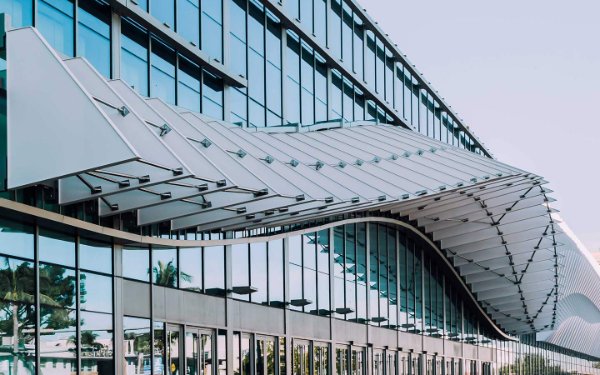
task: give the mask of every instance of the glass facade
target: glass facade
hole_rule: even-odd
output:
[[[484,155],[489,155],[456,117],[404,60],[403,56],[365,17],[351,2],[339,0],[287,0],[280,6],[258,0],[137,0],[129,5],[149,19],[154,19],[166,34],[175,31],[182,40],[174,41],[152,32],[144,20],[136,16],[136,21],[111,9],[109,2],[104,0],[0,0],[0,11],[10,14],[14,26],[35,25],[57,51],[66,57],[83,56],[106,78],[121,78],[144,96],[157,97],[167,102],[242,126],[257,127],[344,121],[349,122],[368,121],[406,126],[441,141]],[[245,79],[245,87],[229,86],[224,79],[228,74]],[[213,63],[220,67],[220,75],[207,67]],[[281,20],[281,11],[293,24]]]
[[[263,374],[415,374],[598,374],[600,360],[538,342],[529,335],[513,342],[501,340],[439,254],[418,236],[392,224],[351,220],[347,224],[296,231],[294,227],[261,230],[232,236],[240,241],[225,243],[231,233],[170,232],[158,224],[137,230],[143,235],[206,241],[201,247],[174,247],[112,243],[112,239],[77,233],[65,226],[22,223],[0,217],[0,374],[172,375]],[[143,10],[143,17],[113,10],[109,2],[101,0],[0,0],[0,11],[10,14],[14,26],[36,26],[59,55],[85,57],[104,77],[122,79],[142,96],[152,96],[174,105],[246,127],[366,121],[407,126],[429,137],[485,156],[487,152],[402,57],[351,2],[339,0],[284,0],[280,5],[253,0],[138,0],[128,5]],[[369,329],[384,335],[417,335],[473,350],[454,356],[412,352],[394,346],[321,337],[267,328],[255,333],[242,319],[246,307],[269,314],[290,314],[300,321],[343,325],[348,331]],[[60,209],[46,188],[34,187],[18,191],[13,197],[20,202],[104,225],[93,202]],[[240,310],[218,310],[230,320],[203,311],[188,322],[163,311],[185,311],[187,300],[206,304],[226,302]],[[148,291],[144,306],[123,312],[122,292]],[[230,86],[227,74],[242,78],[246,87]],[[118,217],[122,228],[134,221],[130,213]],[[159,32],[143,18],[150,16],[165,31]],[[276,233],[259,241],[238,239]],[[175,31],[185,42],[165,37]],[[471,353],[490,353],[486,361]]]

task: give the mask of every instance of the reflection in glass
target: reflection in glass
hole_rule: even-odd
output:
[[[180,268],[180,273],[188,276],[180,279],[180,288],[196,291],[202,291],[202,248],[180,248],[179,252]]]
[[[146,248],[124,248],[122,251],[122,259],[123,277],[142,281],[149,282],[149,250]]]
[[[226,330],[219,330],[217,337],[217,375],[227,375],[227,355],[226,334]],[[210,375],[210,373],[206,373],[203,375]]]
[[[80,272],[80,308],[84,310],[111,313],[112,311],[112,278],[87,272]]]
[[[249,248],[248,244],[236,244],[232,246],[232,287],[245,287],[250,286],[249,273]],[[235,294],[235,299],[249,300],[249,295]]]
[[[146,319],[129,317],[123,317],[124,341],[124,362],[126,375],[141,375],[150,373],[151,363],[151,349],[150,320]]]
[[[110,50],[110,8],[108,4],[97,0],[79,2],[77,48],[77,54],[85,58],[106,78],[110,78],[110,61],[111,57]]]
[[[178,274],[177,249],[154,249],[152,253],[152,266],[153,280],[156,285],[171,287],[178,287]],[[181,278],[189,279],[189,275],[182,273]]]
[[[39,274],[40,294],[45,297],[40,299],[41,305],[46,305],[54,307],[70,308],[74,309],[76,306],[76,294],[75,283],[76,285],[75,271],[73,270],[54,265],[41,264],[39,268]]]
[[[336,347],[336,375],[348,375],[348,349],[345,347]],[[354,350],[353,353],[354,355]]]
[[[76,338],[76,314],[74,310],[44,306],[42,306],[40,312],[40,330],[45,333],[40,336],[40,355],[41,374],[50,374],[69,375],[77,371],[76,358],[77,341]]]
[[[201,97],[200,90],[200,78],[201,71],[198,65],[195,64],[181,56],[179,56],[177,77],[178,81],[177,90],[177,105],[184,108],[197,112],[200,112]]]
[[[0,298],[0,343],[10,343],[10,345],[3,345],[3,355],[0,361],[0,368],[10,369],[14,372],[23,375],[35,375],[35,324],[36,318],[34,302],[35,294],[35,276],[32,263],[4,257],[0,257]]]
[[[114,373],[113,358],[113,350],[112,315],[108,314],[92,313],[83,311],[80,316],[81,326],[80,336],[81,364],[81,375],[110,375]]]
[[[5,0],[0,2],[0,13],[5,13],[11,15],[11,23],[13,27],[17,28],[25,26],[32,26],[32,17],[33,13],[32,6],[32,0]]]
[[[151,0],[150,5],[150,11],[152,16],[156,18],[167,26],[172,28],[175,24],[174,21],[175,13],[174,4],[174,0]]]
[[[48,42],[59,52],[69,56],[73,56],[74,41],[73,30],[74,32],[73,21],[73,17],[74,9],[73,2],[69,0],[55,0],[51,1],[45,0],[39,0],[37,11],[36,26]]]
[[[203,78],[202,95],[203,93],[202,110],[203,114],[216,119],[223,119],[223,84],[222,80],[205,71],[203,74]]]
[[[204,254],[204,270],[210,270],[210,272],[204,272],[205,291],[210,294],[215,293],[224,293],[225,277],[224,250],[224,246],[215,246],[213,247],[207,247],[203,248]]]
[[[284,297],[284,286],[285,282],[284,277],[283,243],[282,238],[281,240],[276,240],[268,242],[268,265],[269,269],[268,273],[269,291],[269,300],[271,306],[279,307],[283,307]]]
[[[152,39],[151,70],[151,96],[159,98],[170,104],[175,104],[175,61],[176,59],[174,50],[159,42],[155,39]]]
[[[73,267],[75,266],[75,246],[74,237],[72,236],[40,228],[39,245],[39,253],[40,261],[53,263]]]
[[[79,267],[83,269],[105,273],[112,273],[112,246],[109,244],[81,238],[79,246]]]
[[[165,323],[163,322],[153,321],[153,332],[154,336],[153,345],[153,354],[154,358],[153,369],[153,375],[161,375],[165,374],[165,353],[166,349],[165,336],[166,335],[165,328]]]
[[[166,342],[167,350],[167,358],[166,362],[167,366],[167,375],[179,375],[179,331],[170,329],[167,332]]]
[[[199,36],[200,38],[199,21],[200,18],[199,13],[199,6],[200,8],[199,0],[180,0],[176,2],[177,10],[177,33],[196,46],[200,46]]]
[[[252,302],[266,304],[267,302],[267,245],[263,242],[250,244],[251,270],[251,281],[250,285],[257,289],[257,291],[251,295]]]
[[[148,96],[148,39],[146,30],[124,19],[121,26],[122,30],[121,41],[121,78],[127,83],[136,91],[141,95]]]
[[[33,260],[34,255],[33,228],[28,225],[4,219],[0,219],[0,253],[8,255],[12,255]]]
[[[222,61],[222,1],[211,0],[213,1],[203,1],[202,4],[201,27],[202,45],[202,50],[207,53],[209,57]]]

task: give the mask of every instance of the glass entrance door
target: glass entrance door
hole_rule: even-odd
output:
[[[373,375],[385,375],[384,370],[384,364],[385,360],[384,355],[384,351],[381,349],[374,349],[373,352]]]
[[[165,346],[166,348],[166,374],[171,375],[179,375],[180,365],[180,326],[175,326],[167,325]]]
[[[310,375],[310,349],[309,342],[300,340],[294,340],[293,343],[293,358],[292,356],[293,365],[292,369],[293,371],[293,375]]]
[[[213,370],[214,346],[214,333],[209,330],[205,330],[187,327],[185,337],[185,357],[186,375],[214,375]],[[171,374],[174,375],[180,375],[178,374]]]
[[[256,336],[256,353],[255,357],[256,375],[275,375],[276,363],[276,351],[275,338],[266,336]]]
[[[397,353],[393,351],[386,351],[386,359],[387,357],[386,364],[386,375],[396,375],[397,359]]]

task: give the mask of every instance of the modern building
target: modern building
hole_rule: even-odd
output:
[[[317,375],[469,375],[600,374],[600,267],[553,210],[544,178],[497,161],[355,0],[0,0],[2,16],[0,103],[2,186],[0,202],[0,375],[216,375],[220,374]]]

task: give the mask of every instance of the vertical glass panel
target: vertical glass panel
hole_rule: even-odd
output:
[[[284,375],[282,374],[286,374],[286,345],[285,341],[286,341],[285,337],[280,337],[279,340],[279,374]]]
[[[81,238],[79,246],[79,268],[104,273],[112,273],[112,246],[109,244],[82,238]]]
[[[175,24],[174,20],[175,16],[175,0],[151,0],[150,5],[150,11],[151,15],[167,26],[172,28]]]
[[[379,225],[378,241],[379,249],[379,316],[381,325],[384,325],[388,318],[388,307],[389,299],[388,301],[389,291],[388,266],[387,243],[387,226]]]
[[[353,85],[351,81],[344,77],[343,82],[343,108],[344,120],[349,121],[354,121],[354,116],[353,112],[354,108],[354,97],[353,99],[354,92]]]
[[[344,64],[347,69],[353,69],[353,14],[352,10],[349,5],[345,2],[343,2],[342,11],[342,57]]]
[[[249,97],[261,105],[265,105],[265,62],[264,53],[265,49],[264,40],[265,29],[264,26],[265,18],[264,9],[253,2],[249,2],[248,30],[248,91]],[[263,126],[264,118],[260,125]]]
[[[367,40],[366,43],[366,48],[364,51],[364,63],[365,81],[371,86],[369,87],[375,88],[375,70],[376,72],[375,63],[375,55],[376,47],[375,36],[372,31],[367,30],[366,35]]]
[[[391,51],[386,48],[385,55],[385,63],[386,67],[385,72],[385,100],[389,103],[394,103],[394,75],[395,63],[393,55]]]
[[[311,33],[312,33],[313,29],[313,0],[300,0],[300,19],[302,23],[304,29]]]
[[[106,78],[110,78],[111,74],[110,69],[111,64],[110,41],[110,7],[107,3],[97,0],[79,2],[77,54],[85,58]]]
[[[383,41],[377,38],[376,41],[376,91],[383,96],[385,87],[385,53]]]
[[[354,25],[353,28],[353,52],[354,56],[353,61],[353,68],[354,72],[359,76],[357,77],[363,78],[363,70],[364,36],[364,25],[362,21],[359,16],[355,14],[353,20]]]
[[[223,84],[222,80],[209,73],[204,71],[202,92],[203,96],[202,107],[202,113],[210,117],[217,119],[223,119]]]
[[[366,282],[367,270],[366,259],[367,261],[366,246],[366,224],[362,223],[356,223],[356,272],[357,294],[356,305],[357,303],[356,316],[358,322],[365,322],[367,318],[366,305],[367,307],[367,286]]]
[[[181,277],[180,282],[180,288],[196,291],[202,291],[202,248],[181,248],[179,251],[179,256]]]
[[[354,99],[354,113],[355,121],[361,121],[365,119],[365,100],[364,93],[360,90],[357,88],[355,88]]]
[[[255,345],[256,349],[255,358],[255,362],[256,374],[259,375],[266,375],[265,368],[265,340],[261,339],[257,339]]]
[[[245,93],[245,89],[231,88],[229,97],[231,110],[230,115],[230,119],[233,124],[243,127],[247,127],[247,111],[248,113],[247,98]]]
[[[112,315],[82,311],[80,317],[81,329],[80,333],[81,357],[81,374],[86,375],[110,375],[114,374],[113,354],[113,332]]]
[[[222,330],[218,330],[217,341],[217,375],[227,375],[227,354],[226,335],[226,331]],[[210,374],[209,372],[205,374]]]
[[[200,355],[199,350],[199,335],[197,331],[186,331],[185,336],[185,353],[186,371],[186,375],[199,375],[199,370],[198,365]],[[236,341],[239,346],[239,343],[239,333],[234,333],[233,339],[234,341],[234,349],[240,347],[235,345]],[[233,372],[239,375],[239,369],[238,372]]]
[[[369,224],[370,258],[370,275],[369,298],[370,316],[372,320],[375,317],[379,317],[379,279],[378,272],[379,268],[378,245],[378,229],[377,224]],[[374,325],[377,322],[371,321]]]
[[[336,347],[336,356],[335,360],[336,360],[335,366],[336,370],[336,375],[348,375],[348,364],[347,366],[348,358],[348,349],[344,347]]]
[[[214,357],[213,350],[213,334],[205,332],[200,334],[199,344],[200,358],[200,375],[211,375],[214,363],[213,362]]]
[[[406,67],[405,67],[403,75],[404,75],[404,118],[407,119],[409,124],[412,124],[412,78],[410,73]]]
[[[266,68],[266,92],[267,108],[279,119],[274,119],[273,122],[268,121],[268,125],[278,125],[282,123],[281,117],[282,113],[282,99],[281,95],[282,87],[281,56],[281,35],[282,31],[280,21],[267,12],[266,52],[267,59]]]
[[[76,306],[75,271],[73,270],[54,265],[41,264],[39,268],[40,288],[40,294],[45,296],[43,303],[55,307],[74,309]]]
[[[146,319],[129,317],[123,317],[124,338],[124,363],[126,375],[146,375],[150,372],[151,358],[151,347],[150,320]]]
[[[204,288],[207,293],[223,293],[225,290],[225,250],[223,246],[204,247]]]
[[[341,59],[341,15],[342,9],[341,0],[331,0],[331,7],[329,13],[328,24],[329,28],[328,35],[328,47],[330,48],[332,55],[336,58]]]
[[[243,334],[241,338],[241,375],[251,375],[251,363],[250,356],[251,358],[250,343],[250,336]]]
[[[314,51],[306,44],[302,42],[301,71],[302,101],[302,124],[307,125],[314,123]]]
[[[327,71],[328,67],[325,61],[322,57],[315,53],[315,123],[327,121],[327,104],[328,100],[327,95]],[[314,0],[319,1],[321,0]]]
[[[80,291],[80,309],[90,311],[112,313],[112,289],[113,291],[112,277],[104,276],[88,272],[81,272],[79,285]]]
[[[157,97],[170,104],[175,104],[175,52],[164,44],[155,39],[152,39],[151,72],[151,96]]]
[[[199,0],[179,0],[176,2],[177,6],[177,33],[196,46],[200,46],[200,27],[199,23],[200,19]],[[158,0],[154,0],[155,3]]]
[[[149,280],[149,252],[147,248],[124,248],[122,251],[122,259],[123,277],[148,282]]]
[[[330,102],[331,114],[329,120],[338,120],[343,118],[342,105],[342,77],[338,70],[332,70],[331,73],[332,81],[330,89],[331,89],[331,104]]]
[[[12,255],[33,260],[34,255],[33,228],[32,226],[5,219],[0,219],[0,253],[8,255]]]
[[[33,11],[32,6],[33,0],[4,0],[0,2],[0,13],[5,13],[11,15],[11,26],[17,28],[32,25],[32,19]]]
[[[333,266],[334,288],[334,301],[333,310],[342,309],[345,307],[345,262],[344,249],[345,243],[344,230],[344,226],[338,226],[333,228],[333,235],[334,239],[333,248],[333,253],[334,262]],[[339,318],[344,318],[344,316],[340,314]]]
[[[148,39],[146,31],[130,22],[124,19],[122,23],[121,49],[121,78],[140,94],[144,96],[148,96]]]
[[[299,2],[302,0],[287,0],[284,2],[286,9],[286,11],[290,18],[295,18],[299,20],[300,18],[300,13]]]
[[[54,48],[59,52],[68,56],[73,56],[74,52],[74,33],[73,20],[74,6],[72,1],[68,0],[39,0],[38,4],[36,26],[45,38],[50,44]]]
[[[286,62],[287,81],[286,79],[286,103],[290,103],[286,107],[287,112],[285,115],[287,122],[292,123],[300,123],[300,42],[298,37],[288,30],[287,37]]]
[[[330,309],[329,282],[329,257],[330,253],[329,248],[329,230],[327,229],[317,233],[317,265],[318,273],[317,277],[318,289],[318,304],[319,314],[329,315],[331,308]]]
[[[396,71],[394,82],[394,104],[393,102],[394,107],[399,113],[401,117],[404,117],[404,86],[403,81],[404,77],[403,66],[401,63],[396,63],[395,67]]]
[[[267,244],[263,242],[250,244],[251,270],[251,281],[250,285],[258,289],[257,291],[251,295],[252,302],[264,304],[268,304],[267,293]]]
[[[165,360],[166,362],[165,353],[166,344],[165,335],[166,335],[165,328],[165,323],[156,321],[154,321],[153,324],[154,337],[153,344],[153,358],[152,369],[154,375],[161,375],[166,374],[165,367]]]
[[[234,73],[247,77],[246,66],[246,27],[247,1],[243,0],[230,0],[229,10],[230,14],[230,43],[231,47],[229,52],[230,56],[230,67]]]
[[[415,289],[415,315],[416,321],[415,325],[417,330],[420,330],[422,326],[423,312],[423,301],[421,297],[423,293],[422,276],[422,270],[421,249],[416,247],[415,246],[414,261],[414,267]],[[419,333],[419,331],[415,333]]]
[[[211,1],[202,1],[202,7],[201,24],[202,48],[209,56],[222,62],[222,1],[213,0]]]
[[[276,240],[268,242],[268,266],[269,270],[268,274],[269,290],[269,300],[271,306],[280,307],[284,307],[284,273],[283,266],[284,268],[283,251],[283,240]]]
[[[35,327],[36,321],[35,307],[32,302],[35,298],[35,271],[32,263],[0,256],[0,276],[2,292],[0,296],[0,340],[4,343],[10,343],[3,346],[3,354],[0,365],[7,374],[12,374],[31,375],[35,375],[35,331],[30,328]]]
[[[346,316],[346,319],[351,320],[356,320],[356,272],[357,268],[356,263],[356,249],[355,240],[356,232],[354,223],[343,226],[345,227],[345,269],[346,291],[346,302],[345,306],[349,312]]]
[[[40,310],[40,328],[45,334],[40,336],[40,373],[46,375],[70,375],[77,371],[76,356],[77,345],[76,334],[76,312],[72,310],[56,307],[42,306]],[[59,358],[55,357],[57,352],[62,354]]]
[[[290,273],[289,278],[289,284],[291,308],[294,310],[302,311],[303,304],[296,302],[302,300],[303,296],[302,289],[302,244],[300,236],[294,236],[289,238],[288,242],[289,246],[289,259],[290,263],[289,270]]]
[[[167,366],[167,375],[179,375],[179,333],[178,329],[174,329],[170,328],[167,332],[166,340],[165,345],[166,343],[167,354],[166,352],[167,358],[166,362]]]
[[[174,287],[178,287],[178,274],[177,249],[153,249],[152,256],[152,266],[153,280],[155,284],[161,286]]]
[[[73,236],[51,231],[43,228],[40,229],[39,244],[39,253],[40,261],[53,263],[73,267],[75,266],[75,244]]]
[[[321,45],[326,45],[327,33],[326,29],[327,23],[327,0],[314,0],[314,34]]]
[[[249,249],[248,244],[236,244],[232,246],[232,286],[235,288],[250,287],[249,262]],[[239,294],[235,294],[235,298],[249,301],[249,295]]]
[[[201,90],[200,83],[201,71],[199,66],[186,59],[179,55],[178,71],[177,78],[178,82],[177,89],[177,105],[184,108],[197,112],[201,112]]]

